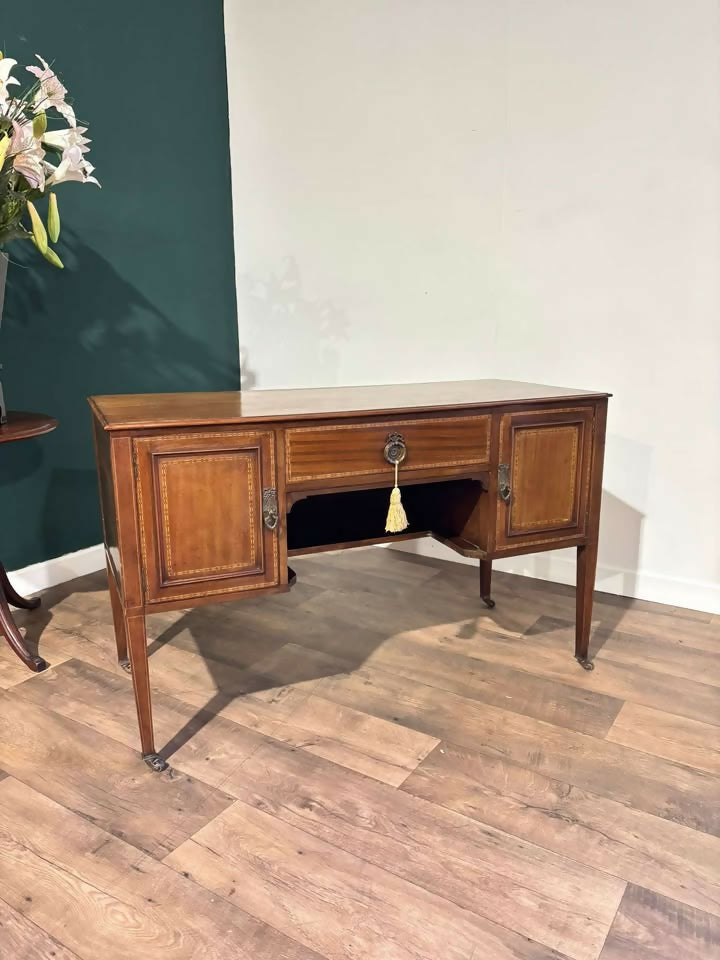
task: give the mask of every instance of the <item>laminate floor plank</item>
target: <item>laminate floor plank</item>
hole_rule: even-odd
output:
[[[230,797],[187,776],[169,771],[158,776],[141,762],[138,751],[123,746],[83,724],[61,716],[10,691],[0,692],[0,765],[11,776],[0,782],[0,788],[14,777],[144,851],[156,856],[162,856],[232,802]]]
[[[607,739],[661,757],[688,765],[720,777],[720,731],[717,727],[632,703],[625,703],[607,734]]]
[[[264,737],[252,730],[210,712],[199,710],[161,692],[153,691],[153,719],[159,753],[169,760],[173,768],[214,787],[220,787],[230,774],[264,741]],[[138,739],[136,713],[130,677],[123,673],[111,673],[80,660],[70,660],[51,672],[45,672],[31,681],[17,687],[14,692],[23,699],[87,726],[136,752]]]
[[[657,635],[647,636],[631,635],[616,631],[598,653],[596,658],[598,665],[607,660],[634,666],[639,666],[677,678],[684,678],[691,681],[699,680],[706,684],[720,686],[720,643],[712,650],[699,649],[681,644],[662,644],[657,642]]]
[[[705,722],[712,722],[717,715],[720,698],[717,687],[698,680],[691,680],[637,665],[627,664],[604,659],[592,673],[580,669],[571,654],[570,638],[551,626],[544,632],[521,636],[498,632],[469,620],[455,625],[432,626],[409,634],[415,642],[434,648],[439,645],[471,659],[476,657],[570,685],[621,700],[625,700],[662,710],[672,704],[674,714]]]
[[[341,713],[337,705],[314,698],[312,692],[327,674],[336,672],[335,662],[324,656],[318,656],[295,644],[288,644],[248,670],[236,670],[169,644],[156,651],[150,659],[151,680],[164,692],[193,706],[208,709],[263,734],[290,742],[356,770],[361,770],[388,782],[399,783],[437,743],[437,738],[413,730],[400,728],[384,719],[350,710]]]
[[[517,712],[598,736],[604,736],[623,703],[618,698],[514,669],[498,663],[457,653],[440,643],[417,645],[418,632],[401,633],[383,638],[377,633],[361,632],[338,620],[327,617],[314,629],[319,620],[314,613],[298,611],[293,623],[295,635],[302,646],[337,659],[337,670],[345,670],[368,663],[421,682]],[[223,651],[216,638],[213,655],[224,660],[232,656],[232,644],[227,642]],[[281,636],[287,625],[280,622],[273,626]]]
[[[0,647],[7,649],[7,654],[0,657],[0,689],[9,689],[22,682],[28,678],[29,670],[15,654],[10,651],[6,644],[4,636],[0,633]],[[68,655],[48,655],[47,660],[51,668],[68,659]]]
[[[596,960],[625,889],[625,882],[428,802],[356,774],[339,775],[336,766],[326,761],[268,740],[244,762],[225,783],[225,789],[248,804],[341,849],[390,872],[475,913],[578,960]]]
[[[620,803],[483,752],[444,743],[430,754],[400,789],[535,844],[720,917],[720,839]]]
[[[289,720],[275,726],[272,736],[314,755],[329,759],[349,769],[395,786],[400,785],[422,760],[439,742],[438,738],[378,718],[372,715],[311,695],[293,714]]]
[[[12,959],[55,940],[62,960],[156,959],[277,960],[530,960],[619,960],[712,957],[720,900],[720,782],[716,733],[720,727],[720,620],[710,614],[597,594],[593,619],[594,673],[580,670],[572,657],[575,594],[571,587],[494,572],[492,611],[480,604],[477,567],[375,548],[292,559],[299,581],[289,593],[147,617],[157,746],[168,755],[173,771],[158,776],[141,764],[130,677],[118,667],[104,572],[46,591],[39,611],[18,611],[18,621],[52,668],[34,675],[0,642],[0,897],[13,921],[0,926],[0,946],[13,935]],[[184,876],[176,856],[191,858],[203,884]]]
[[[9,776],[0,785],[0,897],[29,921],[37,925],[82,960],[198,960],[324,960],[318,955],[248,915],[245,911],[211,895],[199,885],[119,839]]]
[[[669,606],[596,592],[593,613],[593,635],[603,638],[615,633],[649,638],[658,649],[666,646],[702,650],[715,654],[720,653],[720,633],[708,613]],[[493,592],[497,605],[488,618],[488,612],[481,612],[482,620],[477,625],[500,631],[506,626],[505,611],[509,606],[518,611],[518,617],[541,610],[544,618],[573,623],[575,614],[575,598],[574,587],[506,574],[501,571],[493,571]],[[471,565],[449,564],[443,561],[434,561],[442,567],[453,568],[446,572],[442,570],[432,586],[440,588],[448,584],[469,595],[473,595],[477,587],[477,572]],[[525,629],[533,629],[531,622]],[[427,558],[416,558],[425,562]]]
[[[247,911],[331,960],[349,957],[368,960],[470,960],[480,949],[485,960],[557,960],[562,955],[485,919],[276,818],[265,812],[239,801],[169,855],[164,861],[229,902],[241,902]]]
[[[655,629],[647,635],[627,633],[616,627],[595,655],[597,665],[610,660],[692,681],[699,680],[705,684],[720,685],[720,640],[715,637],[715,642],[706,649],[683,643],[683,632],[676,629],[674,642],[660,642],[660,631]],[[526,635],[535,638],[542,634],[546,643],[551,637],[563,645],[573,642],[574,636],[574,621],[542,616],[529,630]]]
[[[241,604],[236,606],[233,617],[223,622],[204,620],[202,608],[187,614],[173,630],[163,633],[157,625],[155,616],[148,619],[149,631],[163,639],[168,636],[173,647],[236,667],[241,664],[249,667],[265,658],[271,650],[283,648],[290,640],[321,651],[335,650],[351,665],[358,665],[387,641],[387,633],[371,629],[360,623],[330,616],[319,617],[299,607],[291,610],[269,602],[266,608],[245,609]]]
[[[78,960],[77,954],[72,952],[0,898],[0,957],[10,960]]]
[[[417,644],[412,635],[398,635],[387,641],[365,662],[373,667],[443,690],[523,715],[602,738],[611,727],[623,704],[622,700],[515,669],[477,657],[469,658],[440,644],[431,647]]]
[[[288,644],[244,670],[232,668],[169,644],[158,649],[150,659],[151,682],[172,699],[169,703],[158,698],[154,712],[158,747],[179,768],[209,783],[220,784],[226,772],[239,762],[253,746],[251,731],[269,735],[392,784],[400,784],[439,740],[433,737],[313,696],[311,692],[325,673],[337,671],[336,660],[316,656],[295,644]],[[70,698],[78,694],[89,707],[81,707],[82,717],[87,717],[94,697],[102,708],[93,714],[95,728],[116,738],[122,726],[121,740],[131,746],[136,737],[129,677],[81,667],[77,664],[60,675],[60,687],[48,705],[66,715],[72,715],[66,689],[70,687]],[[246,728],[245,738],[237,730],[223,747],[213,748],[210,728],[198,742],[189,741],[177,759],[162,747],[189,724],[204,729],[203,716],[196,717],[199,710]],[[42,704],[47,687],[35,684],[18,687],[20,694]],[[118,713],[108,718],[105,699],[108,695],[120,700]],[[95,689],[81,689],[91,676],[95,679]],[[231,745],[243,739],[235,756]],[[98,687],[105,695],[97,701]]]
[[[40,620],[41,633],[37,652],[53,665],[72,659],[77,659],[110,671],[120,672],[111,623],[100,622],[94,619],[83,620],[78,611],[71,611],[71,616],[58,616],[54,610],[52,619],[45,626]],[[34,677],[26,669],[21,680],[29,680]]]
[[[478,625],[521,635],[538,620],[538,608],[515,604],[490,611],[483,607],[476,593],[468,593],[433,580],[413,590],[405,590],[397,601],[380,604],[371,600],[371,594],[364,594],[352,585],[352,579],[348,576],[344,583],[341,578],[335,587],[327,589],[301,605],[299,611],[319,617],[329,616],[355,623],[388,636],[405,631],[452,625],[470,619]]]
[[[448,693],[439,698],[434,688],[367,667],[351,673],[326,679],[318,687],[319,694],[340,704],[385,718],[458,745],[478,749],[491,756],[501,757],[548,776],[708,833],[720,833],[720,809],[717,779],[703,772],[622,746]]]
[[[720,960],[720,919],[679,903],[637,886],[629,886],[623,900],[601,956],[601,960]]]

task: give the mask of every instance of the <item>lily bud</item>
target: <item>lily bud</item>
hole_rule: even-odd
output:
[[[32,127],[33,129],[33,134],[36,139],[41,139],[47,129],[47,117],[44,111],[40,111],[33,119]]]
[[[0,140],[0,167],[1,169],[5,160],[10,143],[10,139],[6,134]]]
[[[51,264],[60,269],[64,269],[64,265],[60,259],[55,252],[55,251],[48,247],[44,254],[45,257]]]
[[[47,232],[35,206],[31,201],[27,201],[27,208],[31,219],[33,236],[37,247],[44,256],[47,252],[48,246]]]
[[[48,219],[47,220],[49,238],[55,244],[59,238],[61,225],[56,194],[54,192],[49,195]]]

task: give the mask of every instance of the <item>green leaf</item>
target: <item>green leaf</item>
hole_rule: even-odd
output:
[[[56,194],[50,193],[49,198],[48,219],[47,217],[48,228],[48,232],[51,242],[56,243],[60,234],[61,225]]]
[[[48,241],[46,229],[33,203],[28,200],[27,205],[28,212],[32,223],[32,229],[33,235],[36,245],[42,254],[45,255],[48,248]]]
[[[33,134],[36,139],[41,139],[47,129],[47,118],[44,111],[40,111],[33,119]]]

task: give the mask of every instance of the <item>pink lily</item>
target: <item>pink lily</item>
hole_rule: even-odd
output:
[[[7,103],[10,96],[7,87],[14,84],[18,85],[19,81],[10,75],[12,68],[16,65],[17,61],[9,58],[0,59],[0,114]]]
[[[45,185],[45,172],[42,161],[45,153],[39,140],[34,137],[31,122],[21,124],[13,120],[13,133],[8,155],[13,157],[13,168],[23,176],[33,188],[43,190]]]
[[[91,175],[95,167],[83,158],[82,148],[78,146],[73,146],[64,150],[62,158],[59,164],[47,178],[46,183],[48,187],[67,181],[76,181],[84,183],[93,183],[100,186],[99,182]]]
[[[66,101],[67,90],[50,66],[43,58],[36,54],[36,58],[42,63],[42,69],[35,66],[29,66],[25,68],[40,80],[40,87],[33,104],[36,113],[52,107],[64,116],[71,127],[76,127],[76,117],[73,109]]]

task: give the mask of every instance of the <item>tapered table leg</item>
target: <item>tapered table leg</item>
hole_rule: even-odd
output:
[[[578,546],[577,551],[576,623],[576,634],[575,657],[583,668],[587,670],[594,670],[594,665],[589,658],[589,644],[592,618],[593,600],[598,550],[598,544],[594,543]]]
[[[44,659],[33,655],[28,651],[23,638],[12,616],[9,606],[8,600],[16,606],[23,606],[27,609],[33,609],[39,605],[39,600],[26,601],[17,594],[9,584],[4,569],[0,566],[2,573],[0,580],[0,631],[5,637],[11,648],[27,667],[34,672],[40,672],[46,669],[48,665]]]
[[[142,758],[152,769],[159,772],[167,768],[168,764],[155,750],[148,664],[146,631],[144,614],[130,615],[124,613],[124,620],[138,720],[141,744]]]
[[[119,664],[125,671],[130,672],[130,662],[128,656],[127,634],[123,607],[114,573],[108,561],[107,566],[108,582],[118,659]]]
[[[495,602],[491,595],[492,564],[492,560],[486,560],[480,559],[480,592],[481,598],[489,609],[495,607]]]

